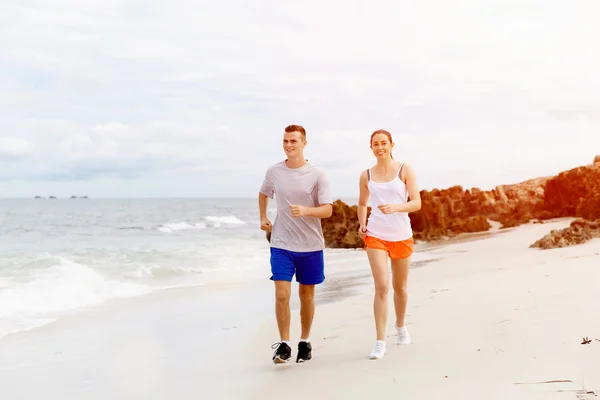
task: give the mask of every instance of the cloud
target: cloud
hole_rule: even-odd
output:
[[[19,138],[7,136],[8,137],[0,137],[0,157],[15,158],[19,158],[27,155],[27,154],[32,152],[32,145],[26,140]]]
[[[396,136],[396,156],[414,165],[423,188],[455,185],[489,187],[588,163],[599,150],[600,53],[593,51],[600,29],[593,19],[600,9],[598,3],[525,0],[497,2],[476,0],[404,2],[306,1],[301,4],[258,1],[251,3],[230,0],[221,2],[141,1],[7,0],[0,19],[0,196],[33,195],[41,188],[56,188],[70,195],[76,188],[103,195],[255,196],[267,164],[280,161],[282,128],[294,122],[308,129],[307,157],[329,169],[338,196],[354,196],[358,174],[373,163],[367,140],[373,129],[386,128]]]

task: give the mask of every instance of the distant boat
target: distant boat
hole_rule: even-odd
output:
[[[56,199],[56,197],[54,196],[49,196],[49,199]]]
[[[36,199],[41,199],[44,197],[38,196],[33,197]]]
[[[71,199],[77,199],[77,196],[73,195],[72,197],[71,195]]]

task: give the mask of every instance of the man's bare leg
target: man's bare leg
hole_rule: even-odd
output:
[[[314,297],[315,289],[315,285],[307,285],[299,284],[299,295],[301,306],[300,312],[301,320],[301,339],[308,340],[310,337],[310,333],[315,311]]]
[[[296,362],[305,362],[312,359],[312,345],[310,342],[310,334],[315,311],[314,297],[315,289],[315,285],[309,285],[299,284],[299,295],[301,307],[300,309],[301,325],[301,337],[298,346],[298,350]]]
[[[275,281],[276,311],[276,317],[281,341],[290,342],[290,306],[291,286],[291,282],[285,281]]]

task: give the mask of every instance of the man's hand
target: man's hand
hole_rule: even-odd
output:
[[[294,217],[298,217],[307,215],[307,211],[308,211],[307,207],[298,205],[290,205],[290,211],[292,216]]]
[[[385,214],[390,214],[394,213],[402,211],[401,210],[399,207],[399,205],[393,204],[382,204],[377,206],[382,213]]]
[[[358,232],[358,234],[362,241],[363,240],[364,240],[367,235],[367,228],[364,226],[360,226]]]
[[[266,217],[262,218],[261,219],[261,227],[260,225],[261,230],[265,231],[270,232],[272,228],[272,224],[270,220]]]

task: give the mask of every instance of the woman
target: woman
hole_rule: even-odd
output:
[[[381,359],[386,352],[385,329],[387,320],[389,276],[387,266],[388,258],[391,259],[392,277],[396,318],[397,344],[409,344],[411,340],[405,325],[405,316],[407,300],[407,292],[406,287],[410,261],[414,246],[411,224],[408,213],[421,209],[421,200],[414,172],[410,165],[396,162],[391,154],[394,144],[391,134],[384,130],[376,130],[371,136],[370,146],[377,160],[376,164],[368,170],[362,172],[360,178],[360,194],[357,212],[360,226],[359,235],[364,241],[374,280],[375,291],[374,302],[374,312],[377,340],[375,346],[370,354],[370,359]],[[367,223],[367,206],[370,197],[373,207]]]

